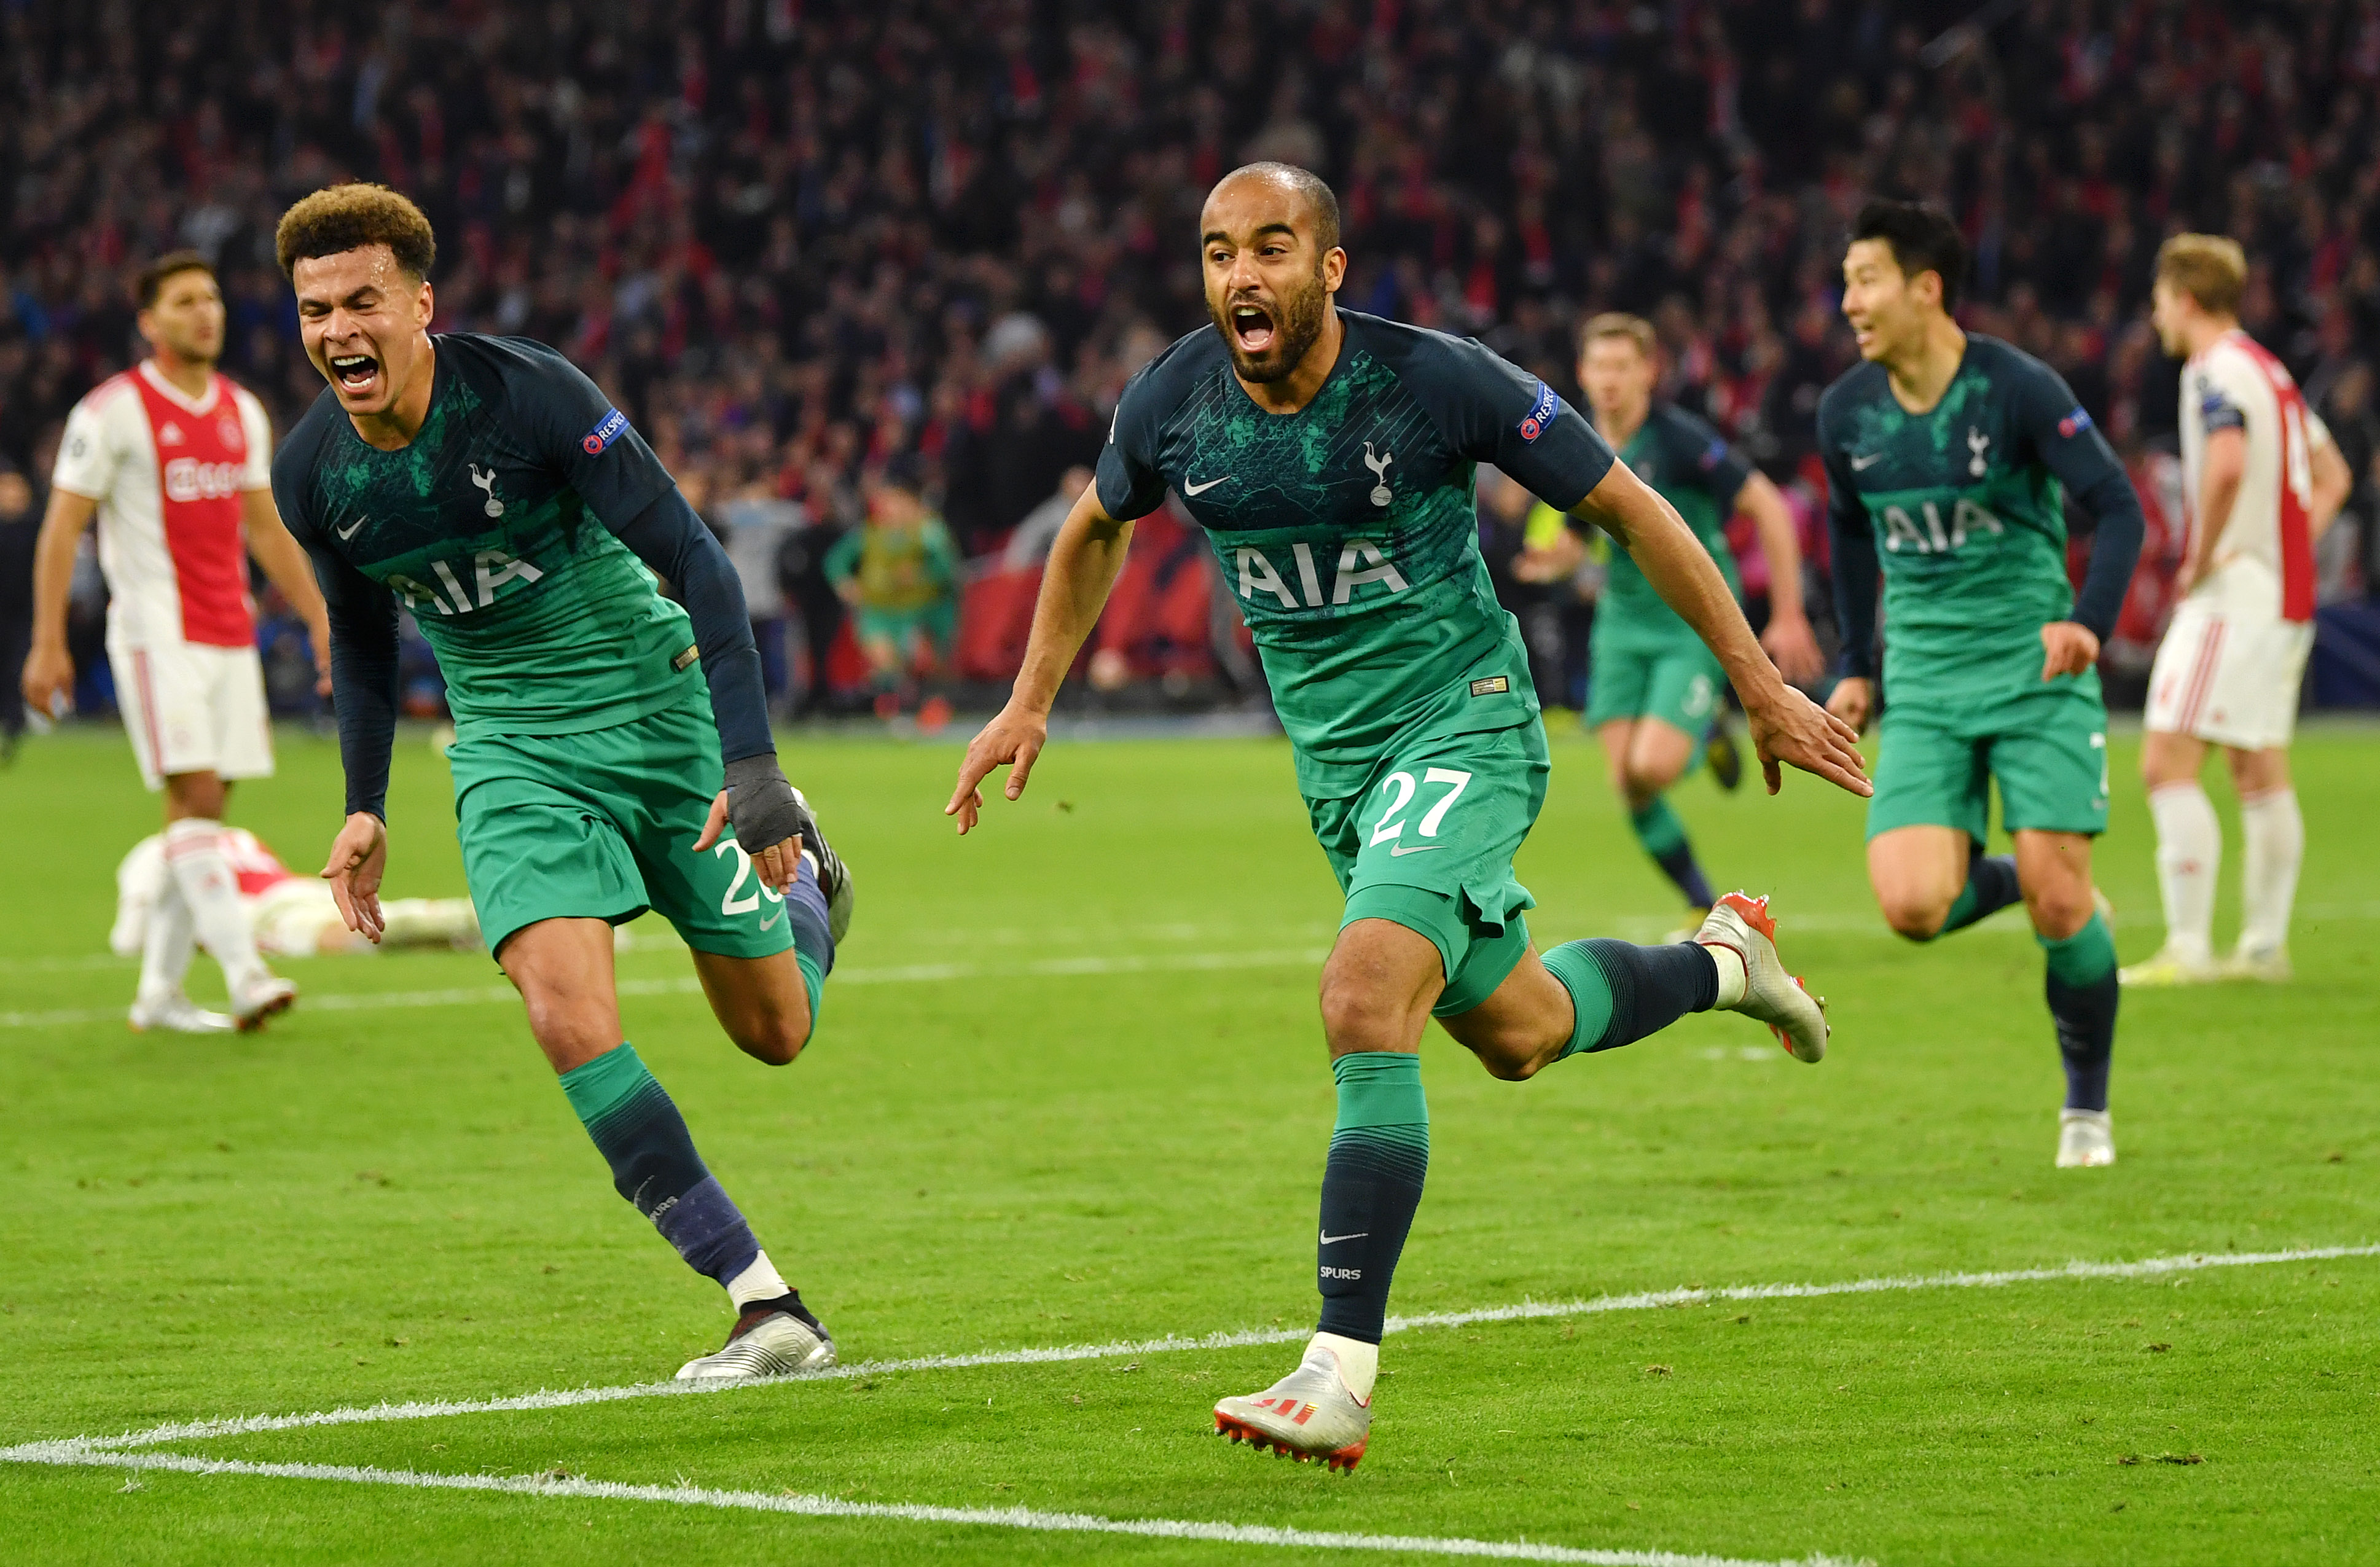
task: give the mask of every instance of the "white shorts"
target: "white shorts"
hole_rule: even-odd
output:
[[[329,884],[320,879],[294,877],[275,883],[246,902],[257,950],[265,956],[291,958],[316,956],[322,933],[330,927],[345,928]]]
[[[2151,732],[2185,734],[2205,741],[2246,751],[2287,747],[2292,735],[2303,674],[2315,634],[2312,623],[2284,621],[2277,615],[2228,610],[2219,601],[2192,597],[2180,604],[2152,666],[2144,725]]]
[[[161,790],[167,776],[210,771],[225,779],[268,776],[274,771],[268,713],[260,657],[253,647],[225,647],[178,642],[142,646],[111,646],[109,651],[119,708],[147,788]]]

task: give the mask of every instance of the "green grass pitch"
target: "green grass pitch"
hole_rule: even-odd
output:
[[[1294,1355],[1285,1343],[874,1374],[710,1394],[185,1439],[157,1453],[468,1477],[550,1474],[669,1488],[1654,1552],[1912,1563],[2356,1561],[2380,1555],[2380,1256],[2163,1273],[1689,1305],[1409,1330],[1388,1341],[1371,1452],[1352,1478],[1256,1456],[1211,1434],[1210,1401],[1269,1382]],[[1060,743],[1026,796],[962,843],[940,817],[957,748],[787,737],[785,754],[860,877],[859,916],[810,1051],[783,1072],[746,1062],[714,1030],[680,951],[642,943],[621,958],[628,1033],[684,1108],[700,1148],[854,1362],[1310,1326],[1316,1187],[1332,1109],[1312,990],[1337,905],[1277,741]],[[1679,802],[1715,880],[1775,893],[1787,958],[1833,1000],[1834,1053],[1806,1069],[1739,1017],[1698,1017],[1638,1046],[1503,1086],[1436,1033],[1425,1045],[1435,1159],[1393,1309],[1442,1313],[1611,1294],[2367,1245],[2380,1238],[2380,736],[2325,727],[2297,749],[2310,843],[2290,986],[2128,995],[2115,1063],[2116,1168],[2051,1169],[2059,1081],[2034,944],[2015,911],[1924,950],[1886,934],[1864,888],[1858,804],[1801,776],[1776,800],[1689,784]],[[196,1040],[125,1030],[132,968],[103,957],[116,856],[154,820],[119,735],[94,727],[31,746],[0,787],[9,870],[0,946],[0,1445],[114,1434],[163,1422],[650,1382],[718,1342],[725,1307],[617,1197],[484,956],[407,954],[289,964],[307,999],[262,1035]],[[0,1561],[1305,1561],[1329,1551],[878,1515],[839,1516],[269,1476],[0,1464]],[[1573,727],[1524,864],[1540,943],[1599,932],[1655,940],[1675,915]],[[277,778],[242,786],[231,813],[309,869],[338,822],[334,747],[289,730]],[[393,794],[392,894],[461,892],[443,761],[407,736]],[[2128,960],[2158,941],[2150,832],[2129,742],[2117,743],[2115,819],[2098,864]]]

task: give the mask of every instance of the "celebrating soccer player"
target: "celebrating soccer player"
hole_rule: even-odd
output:
[[[2157,954],[2121,972],[2125,985],[2173,985],[2222,978],[2289,978],[2287,939],[2305,835],[2288,761],[2300,685],[2313,639],[2314,547],[2352,489],[2349,465],[2278,358],[2241,331],[2237,311],[2248,273],[2242,248],[2224,237],[2180,234],[2160,248],[2153,290],[2153,320],[2167,353],[2184,358],[2180,402],[2184,503],[2191,521],[2179,586],[2183,595],[2152,668],[2142,764],[2158,841],[2156,862],[2168,936]],[[2224,747],[2239,799],[2245,845],[2242,929],[2232,958],[2219,966],[2212,957],[2211,925],[2222,849],[2219,821],[2198,780],[2210,744]]]
[[[1351,1467],[1364,1452],[1390,1282],[1422,1193],[1429,1133],[1416,1051],[1432,1014],[1497,1076],[1518,1081],[1569,1055],[1630,1044],[1689,1012],[1727,1007],[1768,1023],[1800,1060],[1819,1060],[1828,1036],[1821,1008],[1779,965],[1764,899],[1722,897],[1692,942],[1654,948],[1594,939],[1532,954],[1512,861],[1542,804],[1550,761],[1516,621],[1498,606],[1477,545],[1473,467],[1490,461],[1563,512],[1580,508],[1612,532],[1670,605],[1709,643],[1741,694],[1770,789],[1787,762],[1866,793],[1854,732],[1785,685],[1745,624],[1727,581],[1695,536],[1549,388],[1475,343],[1337,309],[1345,266],[1335,196],[1306,170],[1257,163],[1227,175],[1205,200],[1199,235],[1210,323],[1163,351],[1126,386],[1096,473],[1054,541],[1023,669],[1008,705],[971,743],[946,809],[965,833],[978,820],[981,780],[1006,763],[1008,799],[1025,791],[1057,690],[1122,567],[1132,527],[1172,492],[1205,528],[1260,650],[1314,829],[1346,898],[1341,935],[1320,979],[1320,1005],[1340,1106],[1323,1178],[1318,1253],[1321,1319],[1299,1367],[1269,1390],[1215,1406],[1219,1431],[1299,1456]]]
[[[524,997],[531,1030],[626,1197],[695,1269],[723,1285],[739,1315],[724,1348],[684,1366],[680,1378],[779,1375],[832,1364],[834,1346],[698,1154],[678,1110],[622,1036],[613,975],[613,926],[657,907],[684,936],[714,1014],[739,1049],[772,1065],[791,1063],[813,1033],[826,975],[851,916],[851,879],[777,763],[749,623],[734,567],[644,441],[589,379],[550,348],[524,339],[431,333],[434,235],[419,209],[388,188],[354,183],[322,189],[290,207],[277,227],[278,260],[294,285],[306,352],[329,383],[272,466],[284,514],[313,556],[328,603],[348,816],[323,869],[350,926],[376,941],[387,845],[384,806],[397,693],[397,604],[409,608],[440,659],[456,726],[450,756],[464,864],[488,948]],[[685,609],[656,591],[655,572],[676,587]]]
[[[1658,371],[1654,328],[1635,315],[1604,314],[1589,320],[1581,333],[1579,373],[1597,431],[1631,469],[1686,519],[1734,592],[1740,582],[1724,525],[1739,507],[1752,517],[1772,577],[1771,616],[1760,638],[1789,681],[1806,685],[1823,673],[1822,658],[1802,606],[1799,549],[1791,515],[1778,488],[1736,454],[1709,424],[1654,395]],[[1715,900],[1682,822],[1664,799],[1723,713],[1725,670],[1703,638],[1667,604],[1631,556],[1614,555],[1595,616],[1586,724],[1599,741],[1640,844],[1682,893],[1699,922]]]
[[[1867,825],[1870,881],[1888,924],[1906,938],[1927,942],[2022,898],[2047,959],[2046,994],[2068,1079],[2056,1162],[2064,1168],[2113,1162],[2107,1087],[2119,1000],[2114,945],[2091,879],[2092,839],[2105,829],[2108,803],[2105,711],[2095,663],[2128,587],[2144,528],[2141,507],[2122,468],[2069,388],[2050,368],[2005,343],[1962,331],[1951,316],[1967,251],[1949,216],[1916,203],[1876,201],[1861,212],[1844,261],[1844,308],[1864,362],[1832,383],[1820,401],[1817,434],[1828,478],[1844,676],[1828,706],[1862,728],[1878,709],[1874,652],[1879,562],[1886,624],[1882,735]],[[2095,518],[2097,535],[2080,597],[2067,579],[2062,493],[2070,491]],[[1985,856],[1989,784],[1997,779],[2014,856]]]
[[[270,481],[271,427],[256,397],[215,370],[225,334],[225,309],[212,266],[196,251],[175,251],[149,264],[139,277],[137,326],[152,354],[133,369],[106,380],[74,407],[67,421],[37,550],[33,636],[20,681],[27,702],[47,712],[74,687],[65,616],[80,534],[99,516],[101,565],[110,590],[106,639],[119,708],[146,786],[164,794],[164,857],[172,873],[146,930],[130,1026],[193,1033],[255,1027],[293,1003],[297,989],[261,961],[223,842],[222,816],[234,781],[273,772],[271,733],[249,592],[248,558],[251,553],[309,626],[319,664],[329,659],[323,603],[303,555],[275,513]],[[228,1015],[196,1006],[182,988],[196,942],[221,965],[230,997]]]

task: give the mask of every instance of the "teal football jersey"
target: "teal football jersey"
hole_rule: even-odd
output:
[[[328,549],[388,590],[411,612],[437,656],[458,733],[562,734],[610,727],[656,711],[701,681],[686,612],[660,594],[653,575],[607,527],[632,520],[673,485],[665,468],[593,383],[555,351],[529,340],[452,334],[435,335],[435,381],[425,425],[407,447],[386,452],[364,443],[327,388],[284,444],[273,469],[280,514],[301,541]]]
[[[1497,729],[1531,720],[1538,711],[1516,621],[1498,603],[1478,544],[1474,466],[1489,461],[1562,510],[1576,505],[1610,468],[1610,449],[1548,386],[1475,342],[1342,310],[1346,336],[1338,360],[1313,400],[1293,414],[1275,415],[1257,407],[1234,376],[1227,346],[1210,326],[1183,337],[1127,384],[1098,468],[1098,496],[1110,516],[1131,520],[1156,510],[1170,489],[1207,533],[1229,590],[1257,642],[1278,711],[1295,748],[1300,789],[1310,798],[1341,798],[1358,791],[1379,760],[1402,738]]]
[[[2075,597],[2066,571],[2065,485],[2086,489],[2120,466],[2062,379],[2041,361],[1995,338],[1970,334],[1962,361],[1935,408],[1912,414],[1894,396],[1882,364],[1862,363],[1833,383],[1820,401],[1817,431],[1838,525],[1872,528],[1883,577],[1885,678],[1891,701],[1957,708],[2037,689],[2044,655],[2041,627],[2072,616]],[[2059,679],[2097,689],[2095,672]]]

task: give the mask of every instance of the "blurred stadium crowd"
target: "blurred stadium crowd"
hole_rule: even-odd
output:
[[[129,272],[183,243],[217,259],[233,319],[226,365],[287,426],[318,392],[270,246],[287,200],[337,177],[377,178],[413,194],[438,225],[440,325],[528,334],[560,346],[617,396],[732,546],[788,708],[868,695],[867,662],[840,623],[877,578],[829,562],[877,505],[887,468],[938,512],[968,567],[927,577],[966,601],[956,627],[958,674],[993,679],[1021,626],[1053,495],[1097,453],[1123,381],[1165,342],[1204,321],[1192,226],[1207,186],[1236,163],[1265,156],[1312,165],[1338,187],[1347,215],[1348,305],[1479,336],[1575,397],[1571,336],[1587,312],[1634,310],[1658,324],[1671,394],[1729,431],[1815,521],[1824,481],[1809,456],[1817,393],[1853,356],[1835,305],[1842,233],[1867,194],[1919,194],[1948,202],[1976,248],[1966,321],[2039,354],[2064,373],[2169,518],[2176,376],[2145,322],[2152,253],[2181,227],[2232,234],[2255,262],[2244,322],[2294,368],[2346,451],[2359,485],[2324,561],[2325,600],[2356,601],[2374,584],[2380,316],[2380,4],[2373,0],[2113,0],[2074,5],[1776,0],[1488,4],[1481,0],[708,0],[567,6],[193,0],[170,7],[19,0],[0,23],[0,456],[37,498],[68,406],[132,355]],[[1098,641],[1107,687],[1160,675],[1177,697],[1253,682],[1193,539],[1155,528]],[[1544,684],[1583,680],[1578,591],[1531,604],[1554,648]],[[2127,638],[2153,640],[2177,539],[2153,540]],[[12,490],[0,481],[0,601],[19,589]]]

